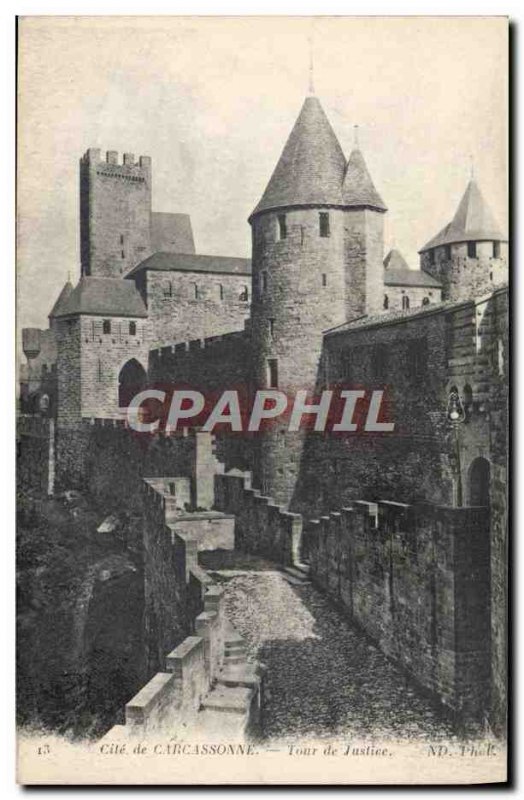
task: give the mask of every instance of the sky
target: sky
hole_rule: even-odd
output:
[[[247,218],[262,195],[308,91],[310,48],[313,53],[315,90],[347,156],[353,146],[355,125],[359,125],[359,143],[378,191],[386,202],[385,252],[396,246],[413,269],[419,265],[417,251],[452,218],[472,171],[502,228],[507,228],[507,29],[504,17],[75,17],[25,17],[20,24],[18,80],[17,270],[18,327],[47,327],[47,315],[68,275],[75,284],[80,275],[78,160],[89,146],[153,157],[153,210],[190,213],[198,253],[249,257],[251,237]]]

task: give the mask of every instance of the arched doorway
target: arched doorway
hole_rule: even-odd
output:
[[[490,506],[490,465],[488,460],[482,457],[478,457],[472,462],[469,472],[469,506]]]
[[[118,404],[119,408],[126,408],[135,395],[144,387],[147,381],[147,377],[144,367],[134,358],[124,364],[118,376]]]

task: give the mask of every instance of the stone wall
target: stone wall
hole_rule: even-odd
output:
[[[17,484],[19,489],[24,490],[36,489],[45,494],[52,494],[54,490],[55,470],[55,424],[53,419],[32,415],[20,415],[17,420]]]
[[[476,258],[468,257],[468,246],[467,242],[458,243],[435,248],[421,253],[419,267],[442,282],[442,300],[452,300],[469,299],[490,292],[499,285],[508,281],[508,242],[500,242],[500,257],[494,259],[493,250],[493,242],[489,241],[476,242]]]
[[[485,509],[459,509],[426,505],[417,506],[381,501],[377,503],[355,501],[352,506],[306,524],[304,534],[304,549],[310,562],[313,581],[380,645],[381,649],[407,669],[420,684],[430,690],[445,704],[457,712],[481,719],[489,715],[490,657],[489,613],[489,534]]]
[[[284,564],[291,565],[299,561],[301,550],[302,522],[300,515],[291,513],[278,506],[272,498],[262,496],[259,491],[251,488],[251,474],[233,470],[226,474],[218,474],[215,479],[216,495],[215,504],[217,509],[235,515],[235,548],[266,557]]]
[[[425,305],[441,302],[441,289],[434,287],[410,286],[391,285],[385,284],[383,288],[383,299],[382,306],[385,311],[384,299],[387,295],[387,310],[403,310],[403,299],[407,296],[409,303],[409,308],[411,309]]]
[[[124,420],[93,419],[80,421],[76,426],[57,430],[57,484],[63,488],[75,488],[89,492],[107,508],[120,508],[134,509],[140,507],[142,478],[168,475],[174,475],[192,479],[195,473],[196,448],[194,435],[186,430],[172,436],[139,434],[129,429]]]
[[[177,497],[170,492],[171,481],[168,477],[144,481],[144,557],[146,672],[152,676],[146,684],[125,706],[125,726],[116,726],[104,737],[104,741],[114,741],[115,737],[137,737],[176,730],[178,738],[182,739],[193,727],[205,698],[214,686],[224,663],[226,641],[233,637],[237,644],[243,640],[226,619],[223,597],[224,592],[197,563],[197,555],[200,536],[197,530],[183,532],[178,525]],[[257,681],[245,723],[249,724],[253,714],[260,706],[260,682]],[[225,705],[219,706],[219,717],[230,709]]]
[[[251,275],[203,272],[143,270],[135,282],[147,305],[151,338],[151,348],[228,333],[243,328],[245,320],[249,317],[251,293]]]
[[[149,356],[149,377],[151,382],[161,386],[168,390],[175,387],[187,387],[203,392],[208,401],[209,408],[213,398],[217,399],[225,388],[238,390],[247,406],[247,399],[250,395],[252,383],[251,344],[249,329],[205,339],[187,342],[152,350]],[[252,440],[243,434],[217,431],[214,450],[227,469],[235,467],[245,469],[251,467],[252,455]]]

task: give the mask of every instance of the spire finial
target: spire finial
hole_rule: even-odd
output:
[[[354,144],[355,148],[359,148],[359,125],[355,123],[354,128]]]
[[[314,84],[314,71],[313,48],[313,38],[312,33],[309,38],[309,95],[315,95]]]
[[[470,161],[470,180],[474,180],[475,176],[475,168],[474,157],[471,153],[469,157]]]

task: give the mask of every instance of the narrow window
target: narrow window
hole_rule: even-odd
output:
[[[346,348],[341,351],[341,365],[340,363],[341,371],[341,376],[346,383],[351,383],[353,377],[352,360],[352,356],[351,349]]]
[[[410,305],[409,297],[406,295],[405,294],[402,298],[402,309],[405,310],[409,309]]]
[[[447,261],[451,260],[451,245],[446,245],[445,248],[445,257]]]
[[[125,253],[123,249],[121,252],[121,258],[124,259],[125,259]]]
[[[427,368],[427,347],[425,338],[410,341],[408,347],[407,359],[410,376],[415,379],[424,376]]]
[[[493,241],[493,258],[500,258],[500,241]]]
[[[224,299],[224,288],[222,284],[219,284],[219,299],[222,300]]]
[[[278,388],[278,359],[268,359],[267,365],[268,371],[268,388]]]
[[[476,242],[468,242],[467,245],[467,254],[469,258],[475,258],[477,257],[477,253]]]
[[[98,363],[98,381],[101,381],[102,379],[102,368],[101,361],[99,358]]]
[[[134,321],[129,323],[129,334],[132,336],[136,336],[136,324]]]
[[[383,345],[378,345],[373,348],[372,359],[372,365],[373,375],[375,379],[382,380],[384,379],[386,374],[387,354],[387,348]]]
[[[490,281],[493,281],[493,273],[494,272],[490,271],[489,276]]]
[[[278,217],[279,233],[279,237],[281,240],[287,238],[287,228],[286,215],[281,213]]]
[[[248,302],[249,300],[249,292],[248,287],[244,284],[240,293],[239,297],[240,301],[244,302]]]
[[[274,322],[275,322],[274,318],[269,318],[268,323],[269,321],[269,333],[271,338],[273,338],[274,332]]]
[[[432,248],[429,252],[429,260],[431,265],[434,265],[435,263],[435,250],[433,249]]]
[[[386,311],[389,307],[389,300],[388,295],[384,295],[383,307]]]
[[[325,287],[327,286],[327,274],[323,273],[322,276],[322,286]]]
[[[267,273],[268,272],[264,271],[261,274],[261,288],[262,292],[263,292],[267,291]]]
[[[319,212],[319,229],[320,237],[326,238],[330,236],[330,227],[329,212]]]
[[[198,284],[195,283],[193,284],[194,288],[194,299],[199,299],[199,289]]]
[[[124,236],[122,233],[120,236],[120,244],[123,245],[124,243]]]
[[[103,323],[103,334],[110,334],[111,332],[111,324],[110,320],[104,320]]]
[[[169,280],[169,282],[165,283],[163,289],[163,294],[164,298],[168,298],[172,297],[172,284]]]

